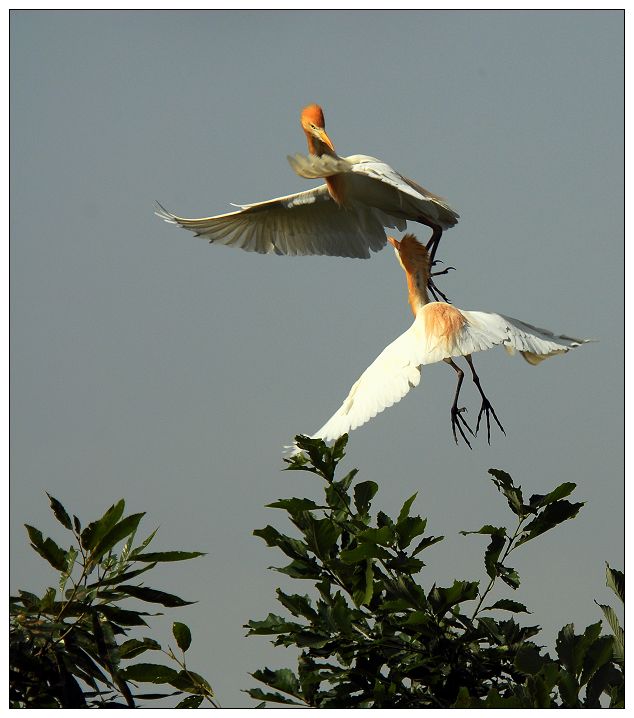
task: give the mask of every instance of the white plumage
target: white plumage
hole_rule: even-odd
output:
[[[429,271],[427,250],[409,234],[400,242],[389,238],[406,273],[410,292],[410,303],[415,314],[415,321],[403,334],[386,347],[355,383],[341,406],[312,437],[331,441],[359,427],[387,408],[401,400],[411,389],[419,384],[422,366],[461,356],[467,357],[483,399],[483,413],[492,410],[482,391],[471,362],[471,354],[498,346],[504,346],[510,354],[518,350],[529,363],[536,364],[547,357],[566,352],[591,340],[555,334],[548,330],[496,313],[461,310],[443,302],[427,302],[426,279]],[[452,423],[459,428],[458,420],[467,426],[456,407],[462,378],[459,383],[452,411]]]
[[[384,247],[387,240],[385,228],[403,231],[408,220],[421,222],[434,230],[433,240],[436,246],[443,230],[456,224],[458,216],[445,201],[406,178],[381,161],[365,155],[339,157],[325,131],[322,111],[317,105],[310,105],[302,111],[301,122],[308,141],[309,156],[297,155],[288,158],[293,169],[301,176],[307,178],[326,177],[326,183],[315,188],[262,202],[239,206],[238,211],[203,218],[186,218],[175,215],[159,205],[156,215],[214,243],[237,247],[248,251],[286,255],[323,255],[365,258]]]
[[[499,314],[458,310],[467,322],[450,347],[445,348],[442,342],[425,334],[424,312],[420,312],[411,327],[388,346],[364,372],[353,386],[340,408],[312,437],[331,441],[363,425],[379,413],[401,400],[410,390],[419,385],[422,366],[438,362],[450,357],[464,356],[500,345],[511,351],[527,352],[542,358],[565,352],[591,340],[573,338],[551,332]]]

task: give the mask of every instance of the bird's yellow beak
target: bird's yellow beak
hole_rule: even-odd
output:
[[[324,129],[321,128],[317,130],[317,136],[320,141],[327,146],[334,152],[334,146],[332,142]]]

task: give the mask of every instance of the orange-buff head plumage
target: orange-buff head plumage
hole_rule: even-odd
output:
[[[318,104],[310,104],[303,108],[301,115],[301,122],[303,127],[307,123],[311,123],[319,128],[325,128],[325,121],[322,109]]]

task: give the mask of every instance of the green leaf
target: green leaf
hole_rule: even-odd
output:
[[[145,511],[140,513],[133,514],[123,519],[110,528],[99,540],[92,550],[89,556],[90,562],[94,564],[106,553],[122,540],[131,534],[135,532],[141,519],[145,515]]]
[[[508,567],[498,563],[496,567],[497,571],[497,575],[508,585],[513,589],[517,589],[520,584],[520,578],[518,573],[514,568]]]
[[[331,451],[333,458],[336,462],[340,462],[344,458],[345,454],[345,449],[347,445],[348,439],[348,434],[346,433],[337,439],[334,444]]]
[[[534,509],[538,509],[565,497],[569,495],[576,487],[576,483],[566,482],[557,487],[547,495],[534,494],[529,500],[529,505]]]
[[[187,669],[179,672],[177,677],[170,681],[170,685],[174,686],[180,690],[192,693],[199,694],[203,691],[213,696],[213,692],[208,682],[199,674]]]
[[[419,517],[402,517],[397,523],[395,529],[397,536],[397,541],[398,547],[402,550],[408,546],[414,538],[424,533],[428,521]]]
[[[437,615],[442,616],[448,609],[457,604],[476,598],[478,593],[478,582],[454,581],[451,587],[447,588],[437,587],[432,588],[428,596],[428,599]]]
[[[354,486],[354,500],[355,506],[359,514],[367,514],[370,508],[372,499],[376,494],[378,490],[378,484],[373,481],[363,481]]]
[[[409,516],[409,511],[417,495],[417,492],[410,497],[405,501],[401,509],[397,520],[397,524],[403,521],[407,517]]]
[[[320,577],[321,573],[319,566],[315,560],[311,558],[312,559],[295,560],[285,567],[281,568],[273,567],[273,570],[287,575],[293,578],[304,579],[312,579],[316,580]]]
[[[514,661],[514,665],[520,672],[531,675],[538,673],[544,664],[544,658],[540,656],[538,648],[530,644],[522,644],[517,650]]]
[[[56,595],[56,591],[54,587],[49,587],[46,591],[40,602],[39,610],[43,613],[49,612],[53,607],[55,601]]]
[[[387,564],[389,568],[397,572],[404,573],[411,575],[417,573],[425,566],[424,562],[418,559],[412,558],[404,554],[399,553],[396,557],[392,557],[388,560]]]
[[[54,588],[46,588],[46,591],[42,597],[40,601],[40,605],[39,610],[43,613],[48,613],[52,609],[55,602],[55,596],[56,592]]]
[[[139,663],[127,667],[125,670],[121,671],[121,675],[127,680],[141,682],[146,682],[158,684],[171,684],[171,681],[178,679],[179,673],[170,667],[161,664],[145,663]]]
[[[59,547],[52,539],[48,538],[44,539],[41,532],[37,529],[25,523],[25,525],[31,541],[31,545],[38,554],[42,556],[45,560],[57,570],[62,571],[66,570],[66,552]]]
[[[55,516],[62,525],[69,530],[72,530],[72,523],[70,517],[66,511],[63,505],[57,499],[53,497],[47,492],[47,496],[49,497],[51,507]]]
[[[370,543],[361,543],[354,548],[349,550],[342,550],[339,555],[340,560],[346,563],[356,563],[371,558],[389,558],[390,554],[387,550],[377,545]]]
[[[564,667],[574,676],[578,675],[581,671],[584,659],[589,646],[598,638],[601,630],[601,621],[587,627],[583,635],[579,636],[574,634],[574,624],[568,624],[561,629],[558,635],[556,643],[556,650],[560,660]]]
[[[187,560],[206,555],[206,553],[196,551],[192,552],[178,551],[168,551],[164,552],[154,552],[134,555],[133,561],[150,562],[169,562]]]
[[[366,563],[365,578],[366,588],[361,605],[365,605],[369,604],[373,594],[374,583],[373,578],[373,567],[372,560],[368,559]]]
[[[172,628],[172,632],[179,648],[184,652],[186,652],[190,646],[192,641],[191,633],[189,628],[186,624],[179,622],[174,622]]]
[[[119,583],[130,580],[135,577],[148,571],[155,567],[157,563],[153,563],[136,570],[125,572],[102,579],[92,583],[87,586],[88,589],[93,589],[99,586],[114,586]]]
[[[270,612],[265,620],[259,621],[250,621],[245,625],[251,633],[262,635],[272,635],[293,632],[300,632],[304,627],[300,624],[295,622],[289,621],[283,617]]]
[[[124,609],[112,605],[104,604],[99,606],[99,610],[108,618],[115,623],[122,626],[148,626],[142,616],[151,614],[140,612]]]
[[[478,702],[475,706],[472,702],[472,707],[476,707],[508,709],[516,709],[522,707],[521,700],[516,695],[505,696],[501,696],[495,688],[491,688],[483,702]]]
[[[78,552],[72,545],[66,553],[66,566],[64,571],[60,574],[59,583],[58,583],[60,591],[63,594],[67,583],[73,570],[78,553]]]
[[[485,630],[498,644],[503,645],[507,643],[503,629],[503,624],[497,622],[494,618],[480,616],[478,619],[479,626],[484,628]]]
[[[107,620],[102,618],[96,610],[92,614],[92,626],[98,653],[104,665],[113,673],[120,661],[120,656],[115,636],[112,627]]]
[[[617,596],[624,604],[625,600],[625,588],[624,573],[616,569],[612,569],[606,561],[606,584]]]
[[[327,559],[331,551],[334,547],[341,532],[338,526],[334,524],[330,518],[316,519],[311,514],[306,514],[307,522],[307,527],[305,531],[307,545],[318,558]]]
[[[130,553],[129,558],[131,559],[138,554],[142,553],[144,550],[151,542],[155,536],[158,530],[158,528],[149,534],[147,538],[138,546],[133,549]],[[131,537],[132,538],[135,534],[132,534]]]
[[[496,609],[501,610],[505,610],[518,613],[523,612],[529,614],[531,613],[523,604],[509,599],[500,599],[492,605],[487,607],[482,610],[491,610]]]
[[[566,520],[574,518],[584,503],[580,503],[572,504],[565,500],[560,500],[549,504],[540,512],[536,518],[524,527],[523,532],[514,547],[516,547],[531,540]]]
[[[430,546],[444,539],[444,536],[440,536],[436,537],[431,536],[424,538],[419,542],[414,550],[411,554],[412,557],[416,556],[419,553]]]
[[[341,482],[333,482],[326,488],[325,493],[327,506],[335,511],[343,511],[344,513],[348,511],[350,506],[350,496],[346,493],[346,489],[341,484]]]
[[[480,529],[476,531],[460,531],[459,533],[463,535],[480,534],[487,534],[491,535],[500,534],[506,535],[506,529],[503,527],[497,527],[490,525],[485,525]]]
[[[507,472],[497,469],[489,469],[489,473],[493,476],[493,481],[500,492],[507,498],[508,504],[512,511],[522,519],[525,514],[521,488],[514,485],[511,477]]]
[[[596,603],[601,609],[614,635],[614,656],[616,661],[620,662],[624,662],[624,631],[614,610],[609,606]]]
[[[81,533],[81,542],[83,547],[88,550],[92,550],[106,533],[115,525],[123,513],[125,502],[122,498],[115,504],[111,506],[99,520],[90,523]]]
[[[204,699],[204,695],[191,695],[179,702],[174,708],[198,708],[201,704]]]
[[[262,670],[258,670],[251,674],[252,677],[270,687],[276,689],[293,696],[301,699],[301,687],[295,675],[290,669],[286,668],[280,669],[273,671],[267,668]]]
[[[286,510],[290,515],[294,516],[305,511],[312,510],[321,508],[314,501],[304,498],[303,499],[297,498],[291,498],[289,499],[281,499],[275,502],[266,505],[266,507],[273,508],[280,508]]]
[[[604,663],[596,672],[588,682],[586,688],[586,698],[584,703],[584,707],[593,708],[602,708],[599,699],[603,692],[609,695],[611,686],[617,686],[623,682],[623,676],[611,663]]]
[[[286,697],[276,692],[267,692],[263,691],[259,688],[247,689],[247,692],[253,699],[290,705],[302,706],[303,704]]]
[[[304,543],[298,540],[282,534],[272,526],[268,525],[262,529],[257,529],[253,531],[253,535],[262,538],[269,547],[277,547],[291,558],[301,560],[308,556],[308,552]]]
[[[385,525],[379,528],[368,528],[358,533],[357,538],[359,542],[376,544],[384,546],[390,546],[394,543],[395,535],[395,526],[391,524],[389,525]]]
[[[484,561],[486,571],[490,578],[496,578],[498,575],[498,561],[500,554],[506,543],[506,534],[505,529],[491,534],[491,540],[485,552]]]
[[[595,672],[612,658],[614,650],[614,646],[615,640],[613,636],[604,635],[597,638],[588,648],[583,661],[583,670],[579,684],[583,685],[590,679]]]
[[[186,601],[174,595],[161,591],[145,587],[124,584],[118,586],[117,590],[127,593],[129,595],[149,603],[157,603],[167,607],[179,607],[187,605],[191,605],[196,602]]]
[[[580,687],[573,674],[566,670],[561,670],[558,686],[563,703],[563,707],[570,708],[577,708],[579,705],[578,695]]]
[[[408,612],[406,622],[405,620],[405,625],[410,626],[415,626],[420,627],[424,625],[429,624],[432,620],[431,616],[423,611],[417,610],[419,611]]]
[[[276,592],[277,593],[278,601],[293,615],[297,617],[302,616],[306,618],[310,621],[317,619],[317,612],[312,608],[309,596],[302,596],[295,594],[291,595],[285,594],[279,587]]]
[[[130,659],[135,657],[148,650],[161,650],[160,644],[155,640],[147,638],[143,638],[143,640],[134,639],[130,639],[122,643],[119,647],[119,652],[121,659]]]

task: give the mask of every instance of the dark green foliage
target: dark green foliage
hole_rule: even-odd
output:
[[[396,519],[370,511],[379,486],[371,480],[353,484],[356,469],[340,480],[335,477],[338,462],[343,458],[347,437],[341,437],[331,449],[320,440],[298,436],[295,441],[304,453],[287,460],[287,470],[311,472],[323,481],[324,503],[308,498],[281,499],[268,506],[285,511],[297,532],[291,537],[270,526],[253,532],[291,559],[289,564],[275,570],[312,584],[314,597],[277,591],[278,600],[292,618],[271,614],[266,619],[247,623],[248,635],[268,635],[277,646],[294,646],[300,650],[297,669],[259,670],[251,674],[268,689],[254,688],[247,692],[257,701],[327,708],[382,707],[496,707],[507,708],[594,707],[609,703],[613,707],[623,707],[622,630],[611,607],[601,606],[616,636],[601,635],[600,623],[588,627],[580,637],[569,624],[558,635],[555,659],[531,640],[539,631],[539,626],[521,626],[513,614],[529,614],[527,607],[515,599],[503,598],[487,606],[484,602],[498,579],[516,592],[521,582],[517,571],[506,562],[513,551],[577,515],[583,504],[566,501],[576,484],[564,483],[545,494],[534,494],[526,504],[521,489],[504,470],[491,469],[492,480],[513,513],[512,528],[489,525],[462,534],[480,534],[489,538],[484,553],[485,582],[457,579],[448,587],[417,579],[425,565],[420,555],[444,537],[427,535],[427,520],[411,513],[416,494],[405,501]],[[623,574],[608,568],[608,583],[620,598],[624,593]]]
[[[137,601],[169,607],[181,607],[191,603],[171,594],[130,581],[153,569],[160,562],[192,559],[204,553],[178,551],[143,553],[155,535],[156,530],[138,546],[134,546],[135,534],[143,513],[124,516],[125,502],[121,500],[109,508],[101,518],[88,524],[84,530],[76,516],[71,520],[63,505],[49,494],[52,512],[63,528],[72,535],[70,548],[65,549],[33,527],[26,525],[31,547],[60,573],[57,587],[48,587],[41,597],[23,590],[10,598],[10,706],[18,708],[137,707],[138,699],[147,700],[184,695],[178,707],[197,707],[204,700],[215,706],[212,689],[203,677],[187,669],[184,655],[191,643],[191,633],[185,623],[173,623],[173,633],[181,654],[179,659],[170,648],[164,651],[158,642],[148,636],[128,638],[130,627],[147,627],[146,617],[156,615],[134,607]],[[162,652],[177,664],[178,670],[158,663],[129,663],[134,658],[149,651]],[[161,684],[166,690],[160,693],[135,694],[139,683]]]

